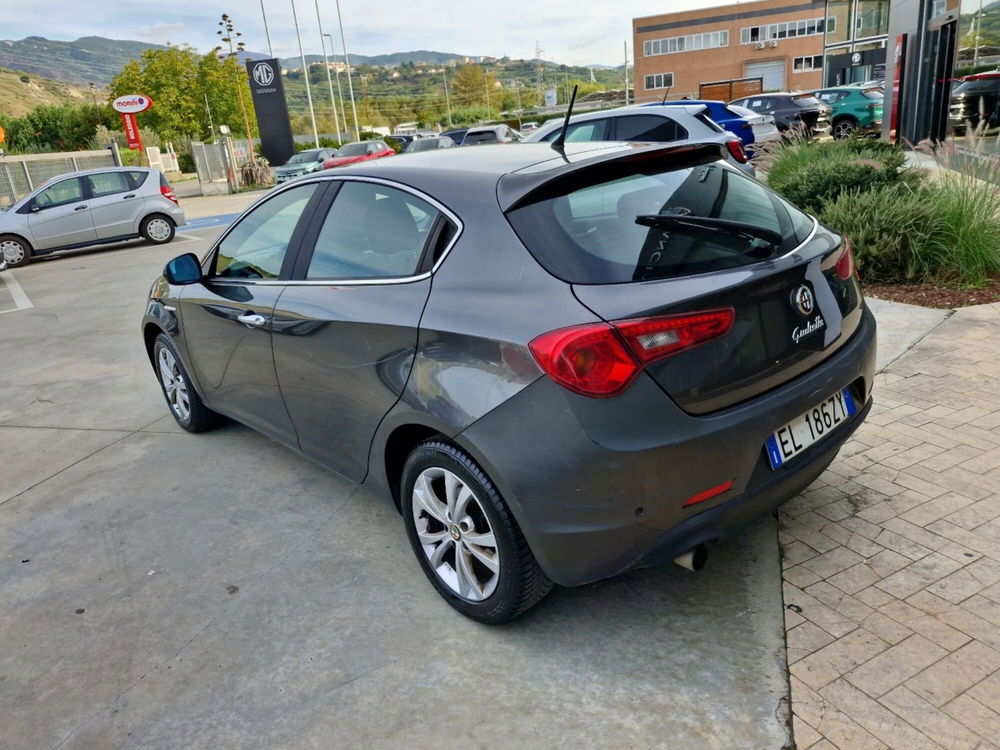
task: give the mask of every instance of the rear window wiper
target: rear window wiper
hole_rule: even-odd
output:
[[[773,248],[781,245],[784,241],[784,237],[779,233],[767,228],[748,223],[717,218],[675,213],[676,214],[647,214],[635,216],[635,224],[652,227],[669,225],[673,226],[705,229],[724,232],[745,237],[751,240],[762,240]]]

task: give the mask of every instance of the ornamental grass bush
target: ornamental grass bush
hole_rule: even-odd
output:
[[[822,143],[794,139],[764,155],[759,164],[768,172],[768,184],[792,202],[815,215],[826,226],[851,238],[861,279],[868,282],[909,283],[932,281],[950,285],[977,286],[1000,274],[1000,192],[995,184],[977,178],[966,169],[959,171],[944,169],[926,177],[920,172],[906,167],[903,149],[883,142],[859,139]]]

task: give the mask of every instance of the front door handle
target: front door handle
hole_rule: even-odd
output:
[[[81,205],[74,208],[74,211],[78,211],[85,210],[89,207],[86,205]]]
[[[256,328],[264,326],[267,321],[265,316],[251,312],[241,314],[237,317],[237,321],[243,324],[249,328]]]
[[[126,200],[131,199],[136,197],[135,194],[128,194],[123,197],[123,200]]]

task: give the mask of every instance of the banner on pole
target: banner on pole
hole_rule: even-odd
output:
[[[280,63],[276,58],[246,62],[253,105],[256,115],[261,141],[261,151],[271,165],[278,166],[285,164],[294,153],[292,133],[280,71]]]

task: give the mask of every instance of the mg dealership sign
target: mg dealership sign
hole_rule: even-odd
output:
[[[280,69],[280,62],[276,59],[267,59],[246,62],[249,84],[261,139],[261,150],[271,165],[282,165],[295,153]]]
[[[123,128],[127,139],[129,150],[142,150],[142,145],[141,137],[135,115],[149,109],[154,105],[150,97],[143,95],[126,95],[115,98],[110,106],[121,114]]]

